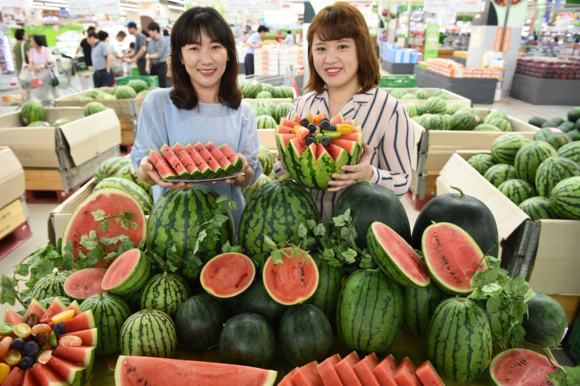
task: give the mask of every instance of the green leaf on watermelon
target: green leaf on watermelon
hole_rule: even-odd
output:
[[[100,253],[98,253],[96,249],[89,252],[86,257],[87,259],[88,266],[92,267],[100,261]],[[78,263],[80,259],[77,259],[77,265]]]
[[[119,246],[117,250],[118,255],[120,256],[124,253],[132,249],[135,249],[135,244],[130,240],[123,240]]]
[[[264,244],[265,248],[263,248],[267,251],[271,250],[273,251],[277,249],[277,245],[271,238],[264,234]]]
[[[122,213],[123,218],[128,219],[132,219],[134,216],[135,215],[131,212],[130,212],[127,211]]]
[[[28,264],[18,264],[16,269],[14,272],[15,274],[26,277],[29,273],[29,268]]]
[[[229,206],[231,210],[236,210],[238,209],[237,206],[234,201],[230,201],[228,202],[228,206]]]
[[[317,224],[316,221],[312,220],[313,219],[308,219],[306,223],[307,223],[308,228],[312,230],[316,227]]]
[[[554,386],[575,386],[580,385],[580,365],[573,367],[563,366],[563,369],[557,369],[553,372],[546,376],[554,383]]]
[[[63,269],[67,271],[73,270],[74,266],[74,257],[72,253],[73,248],[72,245],[72,240],[69,240],[67,244],[64,248],[65,252],[63,258]]]
[[[109,218],[107,218],[100,222],[101,233],[106,234],[108,231],[108,227],[109,229],[110,222]],[[126,229],[128,228],[123,228]],[[123,226],[122,224],[121,226]]]
[[[279,264],[284,262],[284,256],[281,249],[273,249],[272,252],[271,256],[272,258],[273,264]]]
[[[353,250],[350,248],[347,249],[347,250],[341,253],[341,255],[347,263],[351,264],[355,262],[356,260],[357,252]]]
[[[364,269],[371,269],[375,267],[375,266],[374,262],[372,258],[364,257],[360,260],[359,268]]]
[[[92,214],[95,221],[100,221],[104,220],[105,216],[105,211],[100,209],[96,211],[91,213]]]
[[[322,223],[318,223],[313,229],[313,232],[315,236],[324,236],[326,233],[326,229]],[[311,221],[310,219],[309,221]]]
[[[130,240],[128,236],[126,235],[120,235],[115,237],[109,238],[101,237],[99,242],[103,245],[107,246],[114,245],[118,242],[121,241],[126,241]]]

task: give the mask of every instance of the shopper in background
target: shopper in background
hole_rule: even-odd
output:
[[[147,42],[145,36],[138,30],[135,22],[131,21],[125,25],[131,35],[135,36],[135,44],[134,53],[125,55],[125,57],[136,63],[139,71],[139,75],[143,76],[147,75],[146,70],[145,72],[146,62],[145,55],[147,51]]]
[[[292,48],[295,44],[294,35],[293,37],[292,32],[293,31],[289,30],[287,31],[287,35],[283,42],[283,44],[290,48]]]
[[[382,62],[382,53],[383,45],[387,43],[388,43],[388,39],[387,35],[388,31],[387,30],[383,30],[381,35],[377,37],[378,55],[379,59],[380,57]]]
[[[254,55],[255,49],[261,47],[260,41],[265,37],[265,35],[269,30],[266,26],[260,25],[258,28],[257,32],[253,33],[246,41],[247,47],[246,46],[245,67],[245,71],[246,77],[254,75]]]
[[[310,92],[296,100],[288,115],[297,114],[304,117],[309,110],[314,117],[326,110],[332,119],[342,112],[345,121],[355,119],[362,124],[364,140],[362,156],[358,164],[341,168],[346,174],[333,173],[328,190],[311,190],[311,195],[316,203],[324,223],[330,218],[335,204],[344,189],[362,179],[386,187],[400,197],[408,191],[412,176],[411,159],[414,143],[414,133],[412,124],[403,106],[386,92],[377,87],[380,81],[380,64],[373,52],[374,44],[362,13],[350,3],[338,2],[322,9],[313,19],[307,33],[310,76],[306,89]],[[281,161],[277,159],[274,169],[277,175],[285,174]]]
[[[282,37],[282,31],[278,31],[278,35],[276,40],[278,44],[284,43],[283,42],[284,39]]]
[[[29,63],[28,57],[30,49],[30,45],[28,42],[29,37],[24,29],[17,29],[15,32],[15,37],[17,42],[13,48],[15,67],[16,72],[18,77],[22,68],[23,60],[22,54],[24,51],[24,63],[25,65]]]
[[[167,48],[168,48],[167,52],[168,56],[171,52],[171,48],[170,35],[168,30],[166,29],[164,29],[163,32],[163,38],[166,40],[167,44]]]
[[[123,57],[121,44],[126,37],[126,33],[123,31],[119,31],[115,38],[110,39],[109,44],[109,48],[113,57],[113,66],[112,71],[113,69],[114,78],[121,76],[124,70],[123,67]]]
[[[158,23],[153,22],[148,25],[148,30],[151,37],[150,41],[148,42],[146,58],[147,62],[146,67],[146,72],[151,75],[158,75],[159,88],[166,88],[167,64],[167,44],[165,39],[160,33],[160,27]]]
[[[38,35],[34,35],[29,37],[29,43],[31,48],[29,54],[29,62],[32,66],[33,71],[36,73],[36,78],[45,80],[54,78],[55,76],[52,70],[54,59],[49,49],[45,46],[42,38]],[[50,86],[45,83],[45,87],[50,87],[55,98],[56,99],[58,95],[56,86]]]
[[[150,38],[150,36],[148,31],[144,29],[142,29],[141,32],[145,37],[147,42],[149,42]]]
[[[91,45],[89,44],[87,39],[89,34],[96,31],[95,27],[91,26],[89,27],[88,27],[86,31],[87,37],[82,40],[73,58],[73,60],[77,60],[78,53],[81,49],[83,50],[84,58],[87,68],[92,67],[91,49]]]
[[[92,47],[92,59],[94,70],[93,78],[94,80],[94,87],[112,87],[114,82],[114,77],[112,72],[113,62],[113,57],[106,43],[106,39],[108,38],[108,33],[100,30],[98,34],[90,33],[88,40]]]
[[[126,55],[130,55],[128,56],[132,57],[134,56],[135,44],[134,42],[131,42],[129,46],[129,53]]]
[[[203,184],[236,203],[237,210],[232,211],[235,223],[235,229],[239,229],[239,223],[245,203],[240,189],[249,185],[263,172],[257,157],[259,142],[254,113],[251,106],[243,102],[237,79],[239,67],[233,33],[228,24],[216,10],[210,7],[195,7],[182,14],[173,27],[171,36],[172,44],[171,58],[174,89],[154,89],[147,96],[140,110],[137,135],[131,153],[131,160],[141,179],[153,186],[154,198],[156,202],[162,194],[170,188],[179,189],[187,188],[191,185],[183,182],[167,182],[162,179],[148,157],[149,149],[159,150],[164,143],[212,142],[217,144],[226,143],[237,153],[243,162],[242,171],[246,174],[214,184],[208,183]]]

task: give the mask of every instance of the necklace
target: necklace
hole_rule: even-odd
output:
[[[331,101],[338,104],[340,106],[344,103],[352,98],[354,94],[349,97],[345,99],[341,102],[339,102],[333,99],[328,96]]]

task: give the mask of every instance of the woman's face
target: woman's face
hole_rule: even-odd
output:
[[[37,48],[37,46],[35,41],[31,36],[29,39],[29,43],[32,49],[33,48]]]
[[[329,87],[338,88],[342,87],[349,83],[354,81],[358,82],[357,73],[359,67],[356,43],[354,39],[350,38],[345,38],[340,40],[322,41],[316,33],[313,38],[312,54],[315,68],[317,72]]]
[[[191,79],[194,88],[201,87],[208,88],[219,87],[221,78],[225,71],[228,59],[228,53],[226,48],[220,43],[216,41],[211,41],[211,39],[202,29],[201,36],[201,41],[187,45],[181,48],[182,61]]]

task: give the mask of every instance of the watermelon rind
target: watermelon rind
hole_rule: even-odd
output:
[[[178,309],[189,296],[190,292],[188,285],[182,277],[176,274],[171,274],[166,271],[162,274],[158,274],[149,279],[143,288],[140,301],[141,309],[154,309],[162,311],[173,318],[177,312]]]
[[[578,163],[580,163],[580,142],[572,142],[572,143],[562,146],[557,152],[558,156],[567,158]]]
[[[205,264],[200,274],[200,283],[204,290],[209,294],[217,298],[231,298],[239,295],[247,289],[251,284],[256,274],[255,266],[250,258],[240,253],[231,252],[218,255],[213,258]],[[227,295],[219,294],[216,291],[214,285],[224,285],[232,281],[232,277],[236,280],[235,291]],[[241,271],[236,271],[235,268],[240,268],[243,264],[251,269],[249,273],[247,270]],[[215,274],[206,282],[207,274],[211,275]]]
[[[524,145],[517,151],[514,162],[514,166],[518,174],[519,178],[531,184],[535,183],[536,172],[538,167],[545,159],[557,156],[557,152],[549,143],[540,141],[533,141]]]
[[[135,183],[127,179],[118,177],[108,177],[97,184],[93,190],[93,192],[97,192],[103,189],[118,189],[132,196],[140,205],[145,215],[149,215],[153,207],[153,201],[149,194],[142,189]]]
[[[106,178],[115,176],[119,170],[125,166],[132,165],[132,161],[128,158],[122,157],[117,157],[106,160],[102,163],[97,170],[95,174],[95,183],[97,184]]]
[[[570,159],[563,157],[553,157],[547,159],[541,163],[536,172],[535,186],[539,195],[545,197],[549,197],[553,189],[558,183],[567,178],[580,176],[580,165]]]
[[[516,179],[512,179],[504,182],[498,186],[498,190],[511,200],[514,204],[519,205],[526,200],[533,197],[538,196],[537,192],[533,185],[524,180]]]
[[[120,346],[122,355],[149,356],[161,358],[170,358],[175,354],[177,343],[177,338],[175,324],[169,316],[161,311],[157,310],[144,309],[132,315],[126,320],[121,329],[120,336]]]
[[[148,257],[139,249],[136,248],[125,252],[117,258],[109,268],[103,279],[103,284],[108,278],[108,276],[117,274],[116,268],[123,262],[124,254],[128,257],[137,252],[139,255],[138,262],[130,272],[123,272],[117,273],[124,275],[125,279],[114,287],[107,287],[103,286],[103,289],[109,292],[119,295],[129,295],[139,291],[145,284],[149,278],[151,273],[151,263]]]
[[[550,200],[548,197],[542,197],[538,196],[527,199],[520,204],[519,208],[525,213],[533,220],[552,219],[557,219],[558,217],[555,213]]]
[[[580,177],[572,177],[562,181],[555,186],[552,191],[550,197],[553,209],[559,217],[563,219],[580,220]]]

